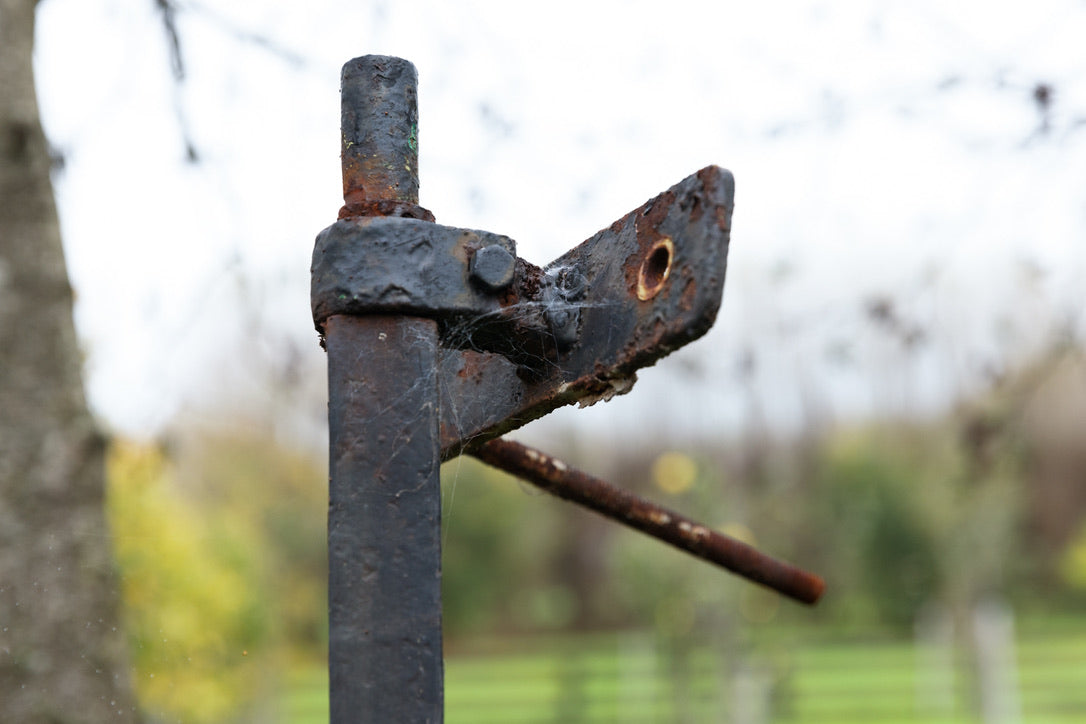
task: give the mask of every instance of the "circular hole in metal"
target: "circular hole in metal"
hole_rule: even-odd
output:
[[[639,273],[637,295],[640,300],[645,301],[654,298],[663,287],[667,280],[670,273],[674,252],[674,244],[670,238],[665,237],[657,241],[643,261]]]

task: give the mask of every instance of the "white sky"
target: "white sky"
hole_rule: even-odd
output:
[[[178,18],[187,76],[179,91],[172,82],[165,36],[151,0],[46,0],[40,5],[37,54],[38,85],[46,132],[67,158],[58,194],[93,407],[110,426],[129,434],[155,434],[179,411],[265,402],[268,367],[291,355],[317,391],[323,362],[308,314],[309,257],[316,232],[333,221],[341,201],[338,157],[339,67],[354,55],[380,53],[403,56],[419,67],[422,202],[443,223],[500,232],[516,239],[521,257],[543,264],[699,168],[714,162],[736,173],[737,197],[724,306],[708,337],[645,372],[631,394],[595,408],[557,413],[543,430],[591,427],[617,433],[725,434],[756,410],[772,423],[793,424],[812,414],[838,420],[858,413],[934,410],[1050,339],[1055,327],[1068,322],[1086,332],[1082,290],[1086,262],[1086,6],[1074,1],[1008,2],[548,2],[179,2]],[[911,356],[865,321],[863,304],[875,295],[892,298],[900,315],[926,332],[926,343]],[[1050,131],[1043,135],[1030,91],[1039,82],[1055,87]],[[179,102],[202,163],[186,165],[175,100]],[[299,63],[238,38],[230,28],[270,39]],[[735,372],[747,349],[757,362],[748,385]]]

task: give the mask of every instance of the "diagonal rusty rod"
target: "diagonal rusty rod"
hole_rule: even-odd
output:
[[[540,451],[510,440],[494,439],[468,452],[481,461],[527,481],[553,495],[586,507],[606,517],[647,534],[700,558],[803,603],[815,604],[822,594],[825,584],[820,577],[773,558],[748,545],[697,523],[686,517],[574,468]]]

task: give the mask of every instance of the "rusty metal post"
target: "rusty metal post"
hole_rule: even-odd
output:
[[[417,317],[337,314],[325,320],[323,330],[329,363],[330,480],[328,525],[330,720],[335,724],[350,722],[441,722],[443,717],[443,678],[441,613],[440,507],[437,364],[438,336],[436,321]],[[342,76],[342,157],[345,205],[340,218],[387,215],[427,218],[429,214],[418,207],[417,78],[413,64],[401,59],[366,55],[346,63]]]
[[[578,471],[542,453],[495,438],[565,404],[592,404],[629,391],[639,370],[704,334],[715,320],[723,293],[734,191],[733,177],[724,169],[709,165],[653,198],[542,269],[517,257],[514,240],[491,232],[437,225],[431,213],[419,206],[417,75],[409,61],[383,56],[365,56],[346,63],[342,76],[342,155],[344,202],[337,221],[318,235],[313,253],[311,305],[329,357],[330,484],[328,528],[331,722],[441,722],[443,717],[439,468],[441,460],[466,452],[515,473],[537,485],[806,603],[817,601],[823,587],[821,579],[775,560],[677,514]]]

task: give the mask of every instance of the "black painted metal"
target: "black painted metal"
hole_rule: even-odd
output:
[[[311,295],[314,318],[319,321],[334,314],[400,313],[446,319],[464,319],[499,313],[502,308],[494,292],[475,281],[473,272],[478,271],[475,259],[486,252],[504,252],[510,260],[515,260],[516,246],[511,238],[488,232],[455,228],[410,218],[356,217],[338,221],[318,234],[313,254]]]
[[[434,320],[408,316],[351,316],[336,314],[318,320],[329,359],[330,501],[328,522],[330,719],[333,724],[443,721],[443,692],[441,609],[439,449],[437,377],[438,329]],[[426,217],[418,205],[416,79],[413,65],[399,59],[368,55],[351,61],[343,69],[343,129],[344,217],[387,214]],[[353,239],[363,255],[372,239]]]
[[[329,362],[330,498],[328,526],[330,642],[329,651],[331,719],[332,723],[441,722],[443,705],[440,544],[440,501],[435,368],[438,346],[437,325],[431,320],[400,316],[335,316],[326,321],[326,346]]]

